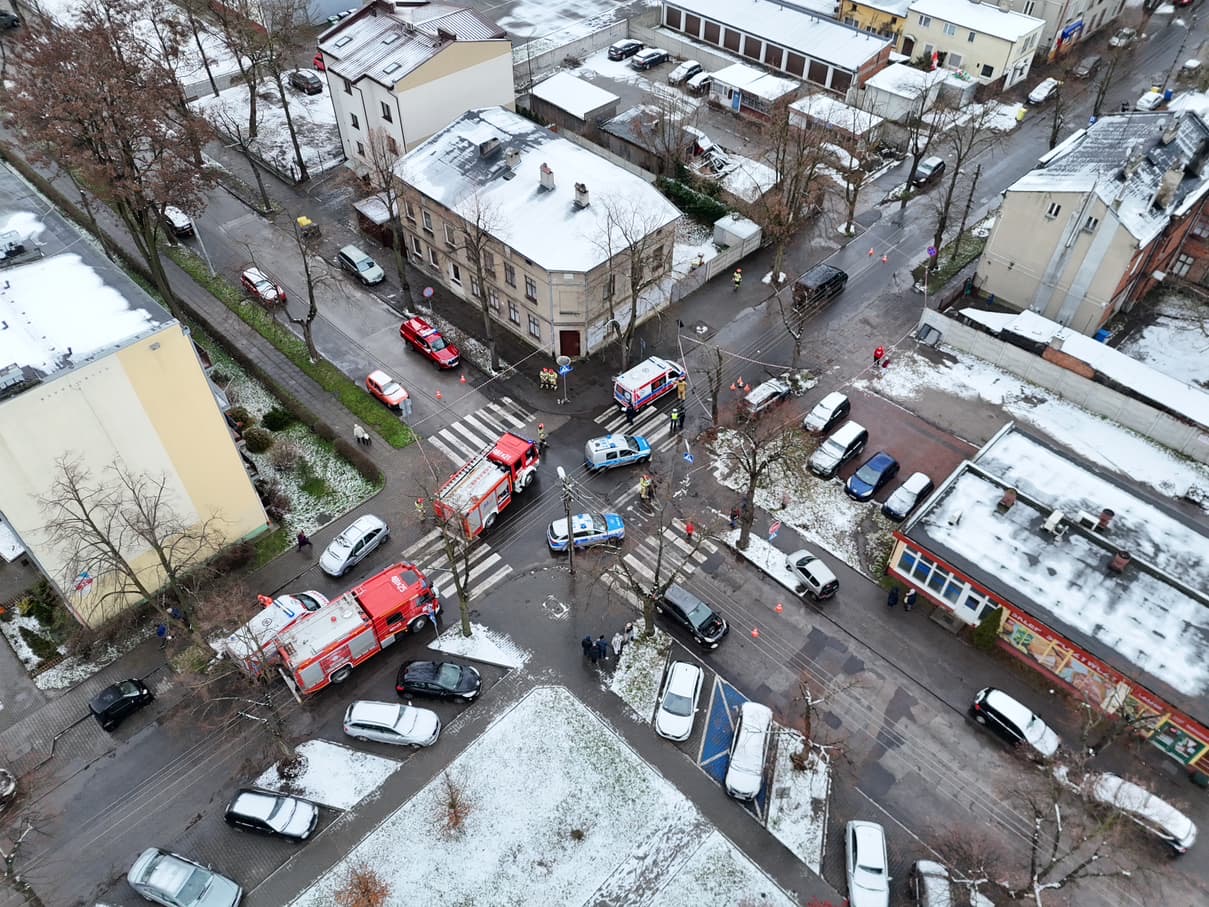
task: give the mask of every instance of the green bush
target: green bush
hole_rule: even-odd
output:
[[[243,438],[249,452],[256,454],[263,453],[268,450],[273,446],[275,440],[271,432],[259,427],[253,427],[243,431]]]
[[[227,410],[226,416],[234,423],[247,427],[254,425],[256,421],[255,417],[244,407],[240,405],[236,405]]]
[[[277,432],[289,427],[295,420],[294,416],[286,410],[276,407],[274,407],[265,414],[261,421],[262,425],[269,430]]]
[[[317,500],[321,499],[329,493],[329,486],[325,479],[315,473],[309,460],[304,458],[299,460],[297,469],[302,481],[300,486],[303,491]]]
[[[662,178],[656,181],[657,187],[688,216],[706,225],[711,225],[730,211],[727,206],[679,181]]]
[[[28,627],[23,626],[19,628],[20,636],[33,653],[40,659],[44,660],[56,657],[60,654],[56,643],[33,630]]]
[[[975,647],[982,651],[991,651],[997,645],[1002,617],[1002,611],[998,608],[988,608],[973,633],[973,640]]]
[[[221,387],[225,387],[231,379],[227,373],[218,368],[213,368],[210,373],[210,379],[217,385]]]

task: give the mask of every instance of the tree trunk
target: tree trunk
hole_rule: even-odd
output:
[[[741,508],[742,513],[740,523],[741,530],[737,545],[740,550],[746,550],[748,546],[755,515],[754,506],[754,498],[758,483],[759,475],[753,468],[748,477],[748,483],[742,500],[745,506]]]
[[[197,25],[197,21],[192,11],[186,5],[185,12],[210,84],[214,95],[217,97],[220,93],[213,75],[209,61],[202,43]]]
[[[291,109],[287,97],[280,70],[274,67],[273,72],[274,81],[279,91],[288,132],[292,144],[296,162],[298,167],[298,183],[304,182],[309,179],[308,169],[298,139],[296,130],[293,123]]]
[[[956,261],[960,251],[962,238],[966,229],[968,218],[976,189],[980,176],[981,168],[981,164],[978,164],[973,178],[965,206],[964,206],[956,241],[953,245],[953,250],[950,260],[951,263]]]
[[[500,366],[493,321],[492,321],[488,295],[482,267],[482,249],[474,249],[477,275],[481,292],[480,307],[483,319],[483,335],[490,352],[492,371],[498,371]]]

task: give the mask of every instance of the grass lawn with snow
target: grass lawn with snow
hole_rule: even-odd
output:
[[[446,771],[471,806],[460,828],[451,832],[444,826],[445,782],[440,776],[382,822],[294,902],[297,907],[330,907],[352,864],[371,864],[390,885],[389,905],[411,904],[419,891],[427,902],[456,904],[527,905],[604,903],[689,905],[754,903],[788,906],[796,903],[721,835],[674,786],[656,772],[565,688],[541,686],[524,697],[453,761]],[[400,842],[406,842],[406,859],[400,859]]]
[[[479,661],[511,669],[521,668],[530,659],[530,653],[516,645],[510,637],[480,624],[471,623],[471,637],[462,635],[460,622],[453,610],[441,611],[447,620],[455,620],[453,624],[440,635],[428,648],[447,654]]]
[[[607,688],[625,702],[640,722],[651,723],[665,666],[672,641],[668,634],[657,628],[651,636],[641,636],[631,643],[626,644],[608,681]]]
[[[1176,293],[1164,293],[1153,306],[1154,319],[1128,338],[1118,347],[1119,351],[1147,364],[1167,376],[1209,390],[1209,306],[1193,298]]]
[[[337,809],[349,809],[378,790],[388,777],[399,768],[401,763],[324,740],[310,740],[299,744],[296,750],[300,760],[296,775],[288,779],[282,778],[277,765],[272,766],[255,779],[254,787],[285,792]]]

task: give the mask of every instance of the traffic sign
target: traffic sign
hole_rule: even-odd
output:
[[[564,376],[568,374],[573,371],[573,367],[569,365],[564,365],[559,367],[558,372],[559,375]]]
[[[683,455],[684,460],[691,465],[694,461],[694,455],[690,452],[685,452]]]
[[[768,537],[770,542],[775,540],[782,525],[781,521],[777,520],[772,523],[769,528]]]
[[[433,296],[435,292],[432,287],[425,287],[422,292],[422,294],[425,299],[429,299]]]

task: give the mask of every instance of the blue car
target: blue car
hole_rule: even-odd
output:
[[[651,448],[646,438],[642,436],[632,436],[617,434],[612,434],[589,440],[585,445],[585,465],[589,471],[601,471],[631,464],[649,462],[651,455]]]
[[[571,521],[575,547],[578,549],[605,543],[620,543],[625,534],[624,522],[620,515],[613,513],[598,514],[584,513],[572,516]],[[563,518],[552,522],[548,527],[547,536],[548,545],[552,551],[559,552],[568,550],[567,520]]]
[[[847,481],[845,489],[848,496],[858,501],[865,501],[871,498],[898,473],[899,463],[890,455],[883,451],[879,451],[866,460]]]

